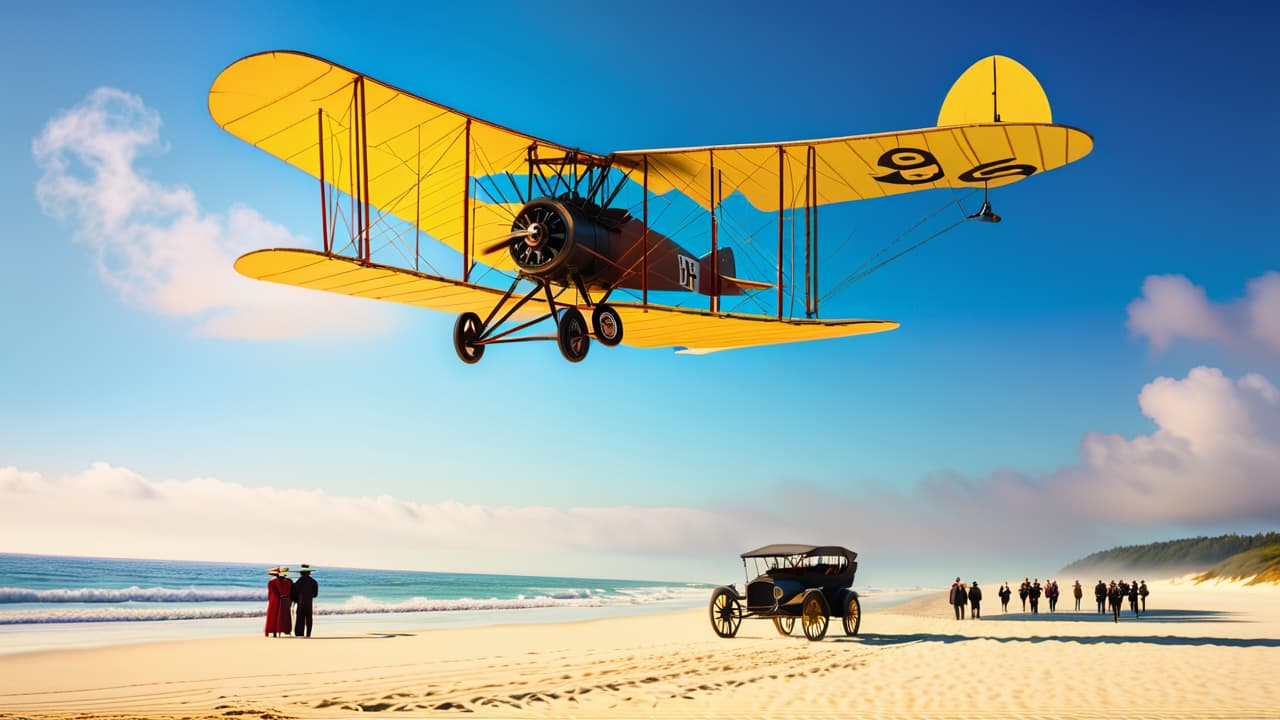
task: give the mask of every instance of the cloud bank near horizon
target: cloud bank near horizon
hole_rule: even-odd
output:
[[[1142,296],[1128,306],[1128,328],[1133,335],[1147,338],[1154,353],[1161,353],[1178,340],[1218,343],[1232,350],[1280,358],[1280,272],[1269,271],[1248,281],[1244,297],[1228,303],[1215,303],[1209,300],[1205,289],[1181,275],[1155,275],[1147,277],[1143,283]]]
[[[1115,529],[1220,527],[1243,523],[1280,524],[1280,485],[1274,478],[1280,463],[1280,389],[1259,374],[1233,379],[1216,369],[1200,366],[1181,379],[1159,378],[1141,389],[1137,403],[1158,429],[1133,438],[1093,432],[1081,439],[1079,463],[1038,477],[1007,469],[978,479],[943,472],[925,479],[910,491],[873,496],[853,490],[842,493],[800,485],[776,488],[722,507],[523,507],[411,501],[389,497],[343,497],[316,490],[249,487],[212,478],[153,481],[125,468],[98,462],[80,474],[57,479],[12,467],[0,468],[0,547],[20,552],[152,556],[161,548],[170,556],[251,561],[269,558],[324,558],[325,564],[590,575],[691,576],[704,568],[724,565],[745,549],[770,542],[808,540],[848,544],[869,557],[933,558],[944,550],[949,558],[1063,558],[1064,547],[1083,554],[1101,549],[1096,539]]]
[[[98,274],[124,301],[158,314],[192,319],[194,335],[235,339],[289,338],[307,335],[342,336],[377,334],[389,328],[388,315],[352,299],[316,293],[305,293],[244,278],[233,271],[234,260],[246,251],[266,247],[306,247],[311,244],[247,206],[235,205],[224,215],[204,212],[191,188],[179,185],[167,185],[148,178],[138,166],[141,156],[163,152],[160,115],[135,95],[113,88],[99,87],[73,107],[53,116],[33,143],[32,152],[43,173],[37,184],[37,197],[46,214],[73,223],[75,240],[95,251]]]

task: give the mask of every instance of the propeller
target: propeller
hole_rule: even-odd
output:
[[[494,253],[507,248],[513,245],[521,239],[537,236],[541,232],[541,228],[537,223],[533,223],[527,228],[516,230],[502,236],[483,248],[480,253],[487,255]]]

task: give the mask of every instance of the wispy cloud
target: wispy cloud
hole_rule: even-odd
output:
[[[1147,337],[1154,352],[1162,352],[1178,339],[1194,341],[1219,343],[1231,349],[1280,356],[1280,272],[1269,271],[1247,283],[1245,297],[1226,303],[1215,303],[1209,300],[1205,290],[1182,275],[1148,276],[1144,282],[1141,297],[1128,306],[1128,327],[1134,335]]]
[[[204,212],[191,188],[154,181],[139,168],[143,157],[165,151],[160,134],[162,118],[136,95],[106,87],[97,89],[73,107],[54,116],[33,143],[33,155],[44,172],[37,185],[37,196],[46,213],[74,224],[74,239],[95,251],[99,276],[126,301],[155,313],[192,319],[194,334],[227,338],[268,338],[381,333],[389,326],[388,314],[358,300],[274,286],[240,277],[232,268],[235,258],[249,250],[268,247],[306,247],[311,244],[247,206],[236,205],[223,214]]]

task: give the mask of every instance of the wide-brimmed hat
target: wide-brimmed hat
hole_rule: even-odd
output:
[[[280,567],[273,567],[265,572],[270,575],[278,575],[280,571]]]
[[[298,570],[298,572],[303,573],[311,573],[316,569],[310,565],[303,563]]]
[[[289,571],[289,567],[279,567],[278,572],[279,576],[284,577],[288,575]]]

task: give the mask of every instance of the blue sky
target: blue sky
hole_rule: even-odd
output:
[[[565,558],[603,575],[714,578],[746,546],[778,541],[844,542],[864,552],[864,575],[884,583],[930,580],[965,568],[1043,574],[1097,548],[1204,532],[1275,528],[1280,500],[1254,464],[1280,449],[1269,392],[1249,377],[1280,384],[1280,341],[1267,333],[1280,315],[1266,272],[1280,270],[1274,225],[1280,191],[1271,36],[1280,12],[1264,4],[1053,7],[1003,2],[963,11],[951,3],[869,4],[645,3],[622,9],[587,3],[401,4],[355,13],[351,5],[287,6],[224,2],[215,9],[44,3],[4,10],[0,41],[7,111],[0,115],[0,190],[10,271],[0,289],[0,465],[12,493],[115,497],[134,526],[77,532],[65,505],[5,503],[38,530],[8,523],[0,546],[11,551],[179,554],[211,560],[274,560],[259,554],[297,549],[270,535],[232,538],[217,503],[183,517],[173,506],[199,477],[235,504],[256,497],[287,523],[319,496],[340,525],[342,503],[372,497],[475,521],[439,532],[363,520],[334,530],[355,537],[336,563],[455,569],[463,556],[477,569],[554,571]],[[160,126],[130,167],[156,187],[186,189],[200,219],[227,227],[237,206],[317,248],[315,181],[218,129],[207,114],[207,88],[223,66],[266,49],[300,49],[508,127],[591,151],[787,140],[931,126],[952,81],[975,60],[997,52],[1017,59],[1041,79],[1058,121],[1092,133],[1096,150],[1083,161],[994,193],[1000,226],[966,225],[889,266],[824,307],[824,315],[894,318],[901,330],[860,338],[685,357],[666,351],[596,348],[582,365],[567,365],[549,344],[504,345],[473,367],[458,363],[450,346],[452,316],[350,299],[367,332],[288,339],[230,340],[199,334],[200,312],[163,311],[105,281],[79,220],[39,202],[36,188],[48,167],[32,146],[54,120],[106,86],[135,97]],[[857,246],[868,255],[948,198],[857,204],[842,213]],[[1256,441],[1243,451],[1206,452],[1196,422],[1218,407],[1245,408],[1214,427]],[[1148,454],[1113,467],[1090,454],[1107,436],[1123,444],[1108,459],[1169,442],[1177,465],[1164,476]],[[158,512],[207,524],[195,538],[157,544]],[[483,556],[465,539],[467,530],[496,538]],[[1226,495],[1235,501],[1209,512],[1201,499]],[[1046,517],[1077,531],[1045,532]],[[1128,514],[1102,510],[1112,497]],[[1143,476],[1141,493],[1123,483]]]

